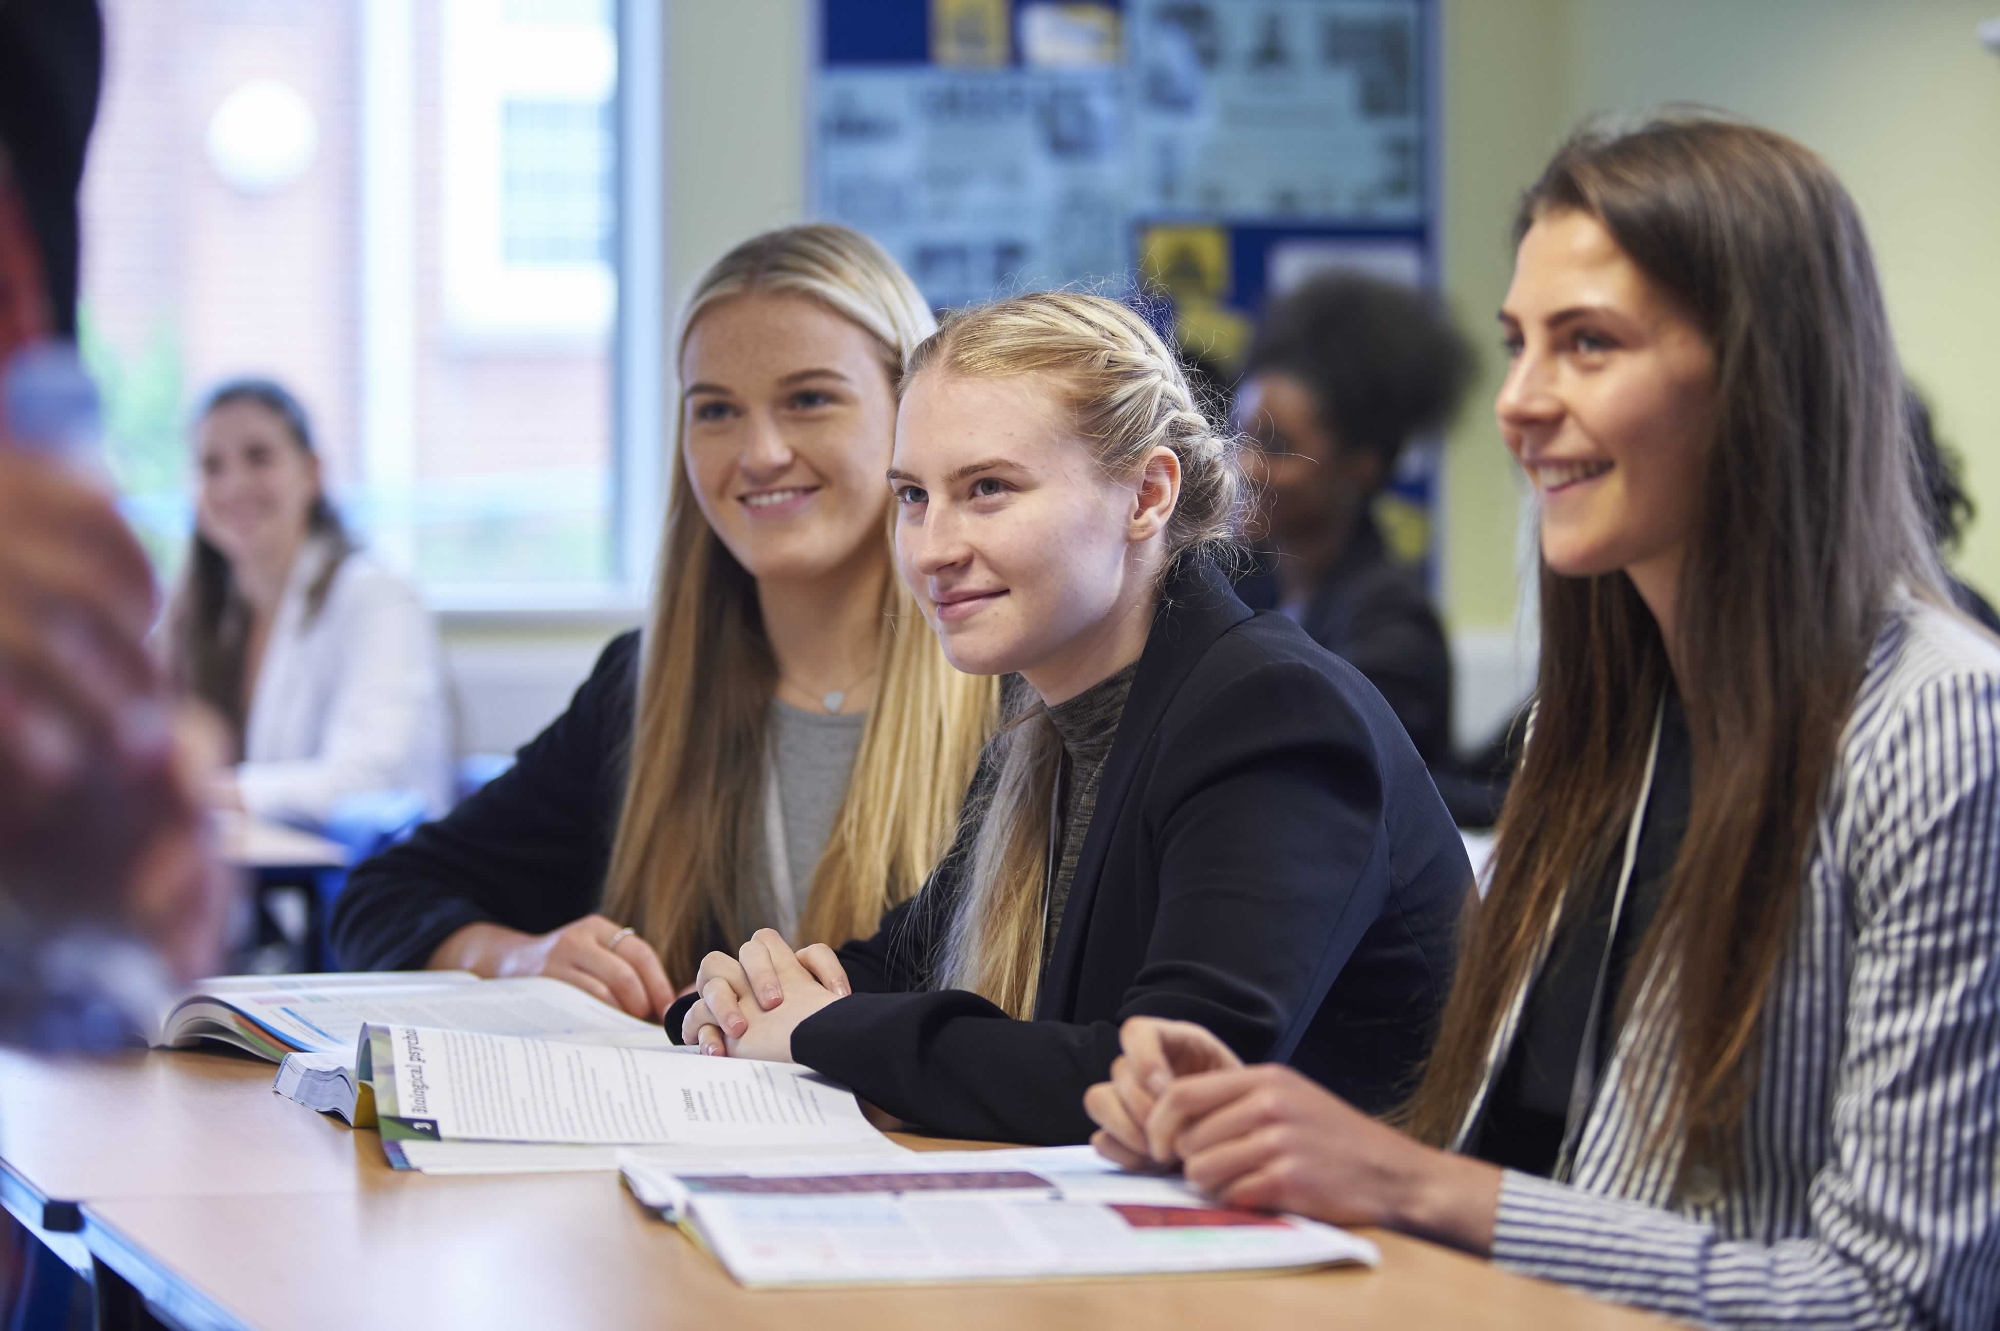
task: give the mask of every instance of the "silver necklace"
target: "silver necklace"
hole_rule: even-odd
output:
[[[849,692],[873,677],[876,672],[872,666],[869,671],[855,680],[844,688],[829,690],[820,695],[820,702],[827,714],[836,715],[840,713]],[[810,691],[794,683],[793,687],[802,693],[810,695]]]

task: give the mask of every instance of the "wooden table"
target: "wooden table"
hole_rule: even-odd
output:
[[[610,1174],[432,1178],[388,1169],[374,1133],[356,1133],[270,1093],[271,1065],[226,1055],[173,1051],[85,1063],[0,1054],[0,1151],[8,1208],[31,1223],[68,1223],[96,1266],[106,1323],[129,1324],[146,1311],[182,1328],[268,1328],[653,1327],[984,1328],[1007,1331],[1077,1328],[1316,1325],[1417,1327],[1466,1324],[1533,1329],[1659,1327],[1660,1323],[1396,1234],[1372,1233],[1384,1253],[1381,1268],[1281,1276],[818,1291],[746,1292],[674,1229],[644,1213]],[[962,1146],[910,1138],[912,1146]]]

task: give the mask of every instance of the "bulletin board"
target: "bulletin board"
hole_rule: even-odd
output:
[[[811,104],[809,196],[817,216],[866,231],[892,252],[939,310],[1061,284],[1124,296],[1143,286],[1192,358],[1232,380],[1263,302],[1325,268],[1354,268],[1427,288],[1436,286],[1436,0],[1114,0],[1108,3],[1055,3],[1050,0],[819,0],[819,54]],[[1437,465],[1435,445],[1411,446],[1377,515],[1398,554],[1427,562]]]

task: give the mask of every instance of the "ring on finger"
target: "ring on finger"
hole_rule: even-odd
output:
[[[619,945],[627,938],[636,935],[637,929],[631,926],[626,926],[621,928],[605,942],[604,947],[609,951],[615,952]]]

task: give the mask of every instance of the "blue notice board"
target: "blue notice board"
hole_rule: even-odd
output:
[[[1112,3],[1052,3],[1047,0],[821,0],[809,159],[814,214],[870,233],[898,258],[939,310],[1059,284],[1163,299],[1183,349],[1226,380],[1233,379],[1262,303],[1325,267],[1356,268],[1428,288],[1436,288],[1436,0],[1118,0]],[[1430,553],[1436,448],[1412,446],[1379,516],[1399,553],[1420,560]]]

